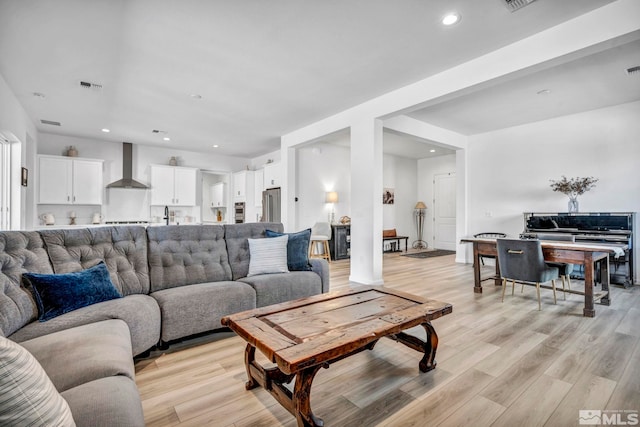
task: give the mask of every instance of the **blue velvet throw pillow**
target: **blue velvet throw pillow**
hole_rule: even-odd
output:
[[[295,233],[281,233],[270,230],[265,230],[266,237],[271,237],[288,236],[287,253],[287,262],[289,271],[310,271],[311,269],[308,258],[308,250],[310,242],[311,232],[311,228]]]
[[[101,302],[123,297],[113,284],[110,278],[108,270],[104,262],[101,262],[95,266],[82,271],[62,274],[46,274],[24,273],[23,278],[31,287],[38,307],[39,321],[43,322],[77,309]]]

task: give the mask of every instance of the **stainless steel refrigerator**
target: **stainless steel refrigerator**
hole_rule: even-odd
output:
[[[262,192],[262,222],[281,222],[281,188],[272,188]]]

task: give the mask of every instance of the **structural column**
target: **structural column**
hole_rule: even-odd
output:
[[[383,180],[383,128],[381,119],[366,118],[353,123],[351,128],[351,262],[350,281],[365,284],[382,284],[382,243],[383,213],[382,202]]]
[[[290,232],[298,230],[298,220],[295,214],[296,209],[295,202],[297,189],[296,186],[296,162],[295,147],[289,147],[283,142],[281,145],[281,219],[285,231]]]

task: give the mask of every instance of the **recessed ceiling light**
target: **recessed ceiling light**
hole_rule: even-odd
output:
[[[172,140],[168,137],[163,137],[163,140],[165,141],[169,141]]]
[[[191,94],[190,97],[194,99],[202,99],[202,96],[198,94]]]
[[[537,94],[540,95],[547,95],[551,93],[551,91],[547,89],[545,89],[538,91]]]
[[[437,151],[435,149],[431,149],[430,152],[433,153]]]
[[[213,148],[217,148],[220,146],[218,144],[214,144],[213,147]]]
[[[443,25],[448,26],[449,26],[453,25],[457,23],[461,20],[461,15],[456,12],[452,12],[447,14],[443,17],[441,21]]]
[[[100,130],[105,133],[109,133],[110,131],[110,129],[104,128]]]

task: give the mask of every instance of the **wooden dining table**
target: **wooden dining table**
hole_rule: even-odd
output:
[[[545,262],[577,264],[584,266],[584,292],[576,290],[566,290],[565,292],[584,296],[584,303],[583,316],[588,317],[595,317],[595,301],[605,305],[610,305],[611,298],[609,286],[609,254],[615,253],[617,249],[624,249],[624,245],[575,243],[555,241],[541,241]],[[495,238],[480,238],[470,237],[461,239],[460,243],[473,243],[474,273],[474,293],[482,293],[481,265],[480,256],[495,256],[495,270],[496,274],[493,278],[496,286],[501,286],[500,268],[497,256],[497,246]],[[598,292],[594,292],[596,280],[595,279],[596,263],[600,263],[600,273],[599,282],[602,289]]]

